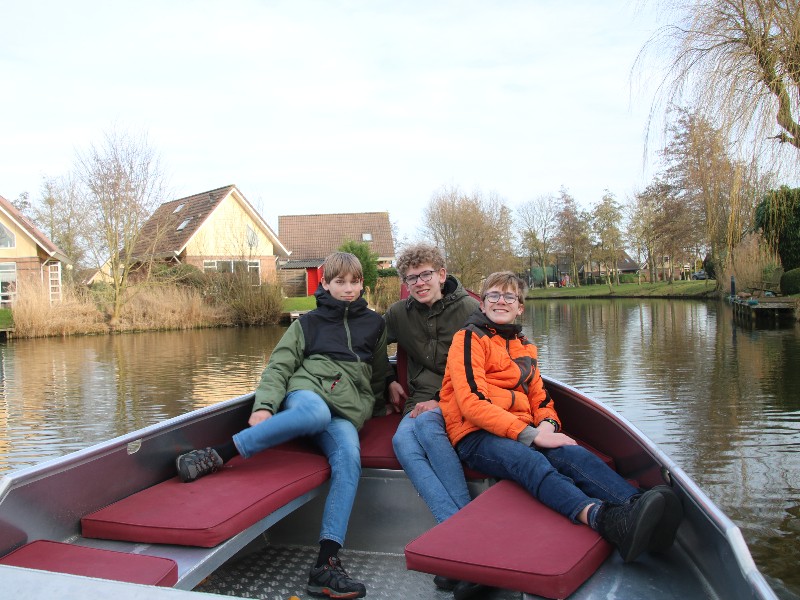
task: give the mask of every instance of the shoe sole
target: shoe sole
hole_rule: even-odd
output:
[[[663,515],[652,535],[648,549],[650,552],[663,552],[669,549],[673,544],[679,527],[683,519],[683,509],[680,499],[674,491],[667,485],[659,485],[651,489],[657,491],[665,501]]]
[[[308,593],[317,597],[327,597],[337,599],[349,599],[358,598],[366,596],[366,592],[362,592],[358,591],[354,592],[338,592],[327,587],[323,586],[307,586]]]
[[[637,501],[638,511],[634,525],[624,541],[618,549],[625,563],[633,561],[641,554],[648,549],[653,532],[663,516],[665,501],[660,493],[646,493]],[[623,547],[627,548],[626,552],[621,551]]]

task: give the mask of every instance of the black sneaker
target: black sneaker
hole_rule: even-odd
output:
[[[434,578],[434,583],[437,588],[443,590],[448,591],[452,591],[456,587],[459,582],[459,580],[446,577],[437,574]]]
[[[206,448],[192,451],[179,456],[176,460],[176,468],[181,479],[185,483],[192,482],[201,477],[216,471],[223,465],[223,461],[217,452],[211,448]]]
[[[650,552],[663,552],[669,549],[672,545],[675,539],[677,531],[683,519],[683,509],[680,499],[674,491],[667,485],[660,485],[652,488],[652,491],[658,492],[665,501],[663,514],[652,535],[648,549]]]
[[[474,598],[485,597],[491,589],[488,586],[472,583],[465,581],[460,581],[453,590],[454,600],[468,600]]]
[[[664,512],[665,501],[662,495],[657,491],[650,490],[642,494],[636,501],[623,504],[602,504],[597,519],[597,530],[601,535],[615,546],[625,562],[633,561],[643,552],[648,549],[653,532],[661,520]]]
[[[340,560],[337,556],[329,557],[328,563],[318,567],[311,567],[307,589],[308,593],[314,596],[327,596],[331,598],[343,599],[360,598],[366,596],[366,589],[363,583],[353,580],[346,572],[342,566]]]

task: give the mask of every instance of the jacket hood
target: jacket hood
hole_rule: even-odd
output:
[[[492,334],[499,335],[505,339],[513,339],[517,338],[522,339],[525,337],[522,333],[522,326],[516,323],[508,324],[497,324],[492,321],[478,308],[467,319],[465,326],[473,326]]]

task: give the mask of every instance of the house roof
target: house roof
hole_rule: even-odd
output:
[[[9,201],[0,195],[0,210],[19,227],[40,247],[50,256],[62,262],[68,263],[70,262],[66,254],[43,233]]]
[[[290,260],[281,266],[282,269],[296,269],[319,268],[323,263],[325,259],[318,259],[296,260]]]
[[[372,250],[382,260],[394,260],[394,244],[388,212],[368,212],[363,213],[312,214],[308,215],[287,215],[279,216],[279,234],[285,245],[292,250],[292,260],[323,259],[334,252],[346,241],[367,242]]]
[[[153,239],[158,240],[152,252],[158,257],[178,256],[210,216],[228,196],[233,195],[240,201],[245,210],[255,223],[259,224],[274,246],[276,253],[288,258],[290,253],[280,241],[275,233],[234,184],[163,203],[154,212],[142,228],[139,240],[133,251],[133,255],[146,254]],[[183,222],[187,223],[184,227],[178,228]]]

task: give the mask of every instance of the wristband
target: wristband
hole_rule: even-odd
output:
[[[558,422],[554,419],[550,418],[546,418],[541,420],[543,421],[541,422],[547,422],[551,423],[554,427],[554,432],[558,432],[560,430],[560,426]]]

